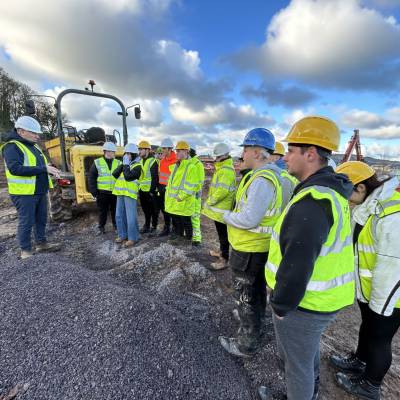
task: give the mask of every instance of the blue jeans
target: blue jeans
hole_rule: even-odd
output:
[[[31,235],[32,229],[34,226],[34,234],[36,243],[46,242],[45,230],[47,221],[47,194],[42,194],[38,195],[11,195],[11,199],[17,210],[18,216],[18,227],[17,236],[21,250],[32,250]]]
[[[117,227],[118,235],[121,239],[126,239],[130,240],[135,241],[139,240],[139,229],[137,211],[137,200],[127,196],[117,196],[116,219],[116,223]]]

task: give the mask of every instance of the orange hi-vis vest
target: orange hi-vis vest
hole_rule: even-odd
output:
[[[176,152],[172,151],[169,157],[164,157],[160,160],[159,169],[159,184],[164,185],[166,186],[168,182],[169,177],[171,173],[169,167],[177,162]]]

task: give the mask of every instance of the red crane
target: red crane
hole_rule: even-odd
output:
[[[349,161],[352,153],[355,147],[356,150],[356,159],[357,161],[361,161],[365,160],[361,152],[360,138],[359,131],[357,128],[355,131],[354,129],[354,133],[349,142],[341,163],[343,163]]]

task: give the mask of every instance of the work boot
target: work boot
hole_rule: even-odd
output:
[[[168,236],[170,232],[170,228],[165,226],[162,231],[158,234],[158,237],[163,237]]]
[[[210,263],[211,269],[216,271],[226,269],[228,266],[228,260],[220,258],[217,262]]]
[[[31,250],[21,250],[20,259],[23,260],[24,260],[33,256],[34,254],[35,253]]]
[[[37,243],[35,248],[36,252],[55,252],[60,250],[61,248],[61,244],[59,243],[53,243],[43,242],[41,243]]]
[[[253,356],[254,352],[242,350],[239,346],[238,339],[236,338],[232,338],[221,336],[219,336],[218,339],[220,343],[225,350],[232,355],[240,357],[248,358]]]
[[[122,245],[125,248],[129,248],[133,247],[136,243],[137,242],[130,240],[125,241]]]
[[[192,247],[201,247],[201,242],[197,241],[193,241],[192,243]]]
[[[358,373],[363,373],[366,367],[365,363],[358,358],[354,353],[349,353],[351,354],[345,357],[337,355],[333,355],[329,357],[330,364],[341,371],[345,372]]]
[[[257,393],[260,400],[268,400],[272,399],[271,393],[270,391],[267,387],[262,385],[263,386],[259,386],[257,390]]]
[[[149,232],[148,237],[152,237],[156,236],[157,232],[157,227],[152,227]]]
[[[100,236],[104,234],[105,234],[105,228],[103,227],[98,227],[98,230],[97,235]]]
[[[118,237],[115,239],[115,243],[119,244],[122,243],[128,239],[125,239]]]
[[[380,400],[380,386],[373,385],[370,381],[366,379],[362,376],[354,376],[340,372],[336,373],[336,380],[339,386],[347,392],[356,396],[359,398],[367,400]]]
[[[215,257],[221,258],[221,256],[222,256],[220,251],[218,251],[210,250],[209,253],[210,256]]]
[[[150,230],[149,226],[143,225],[143,226],[140,230],[139,232],[143,234],[144,233],[149,233],[150,231]]]

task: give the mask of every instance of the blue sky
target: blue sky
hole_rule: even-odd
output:
[[[400,160],[400,101],[399,97],[400,71],[400,0],[250,0],[246,2],[222,0],[84,0],[38,0],[34,9],[30,0],[15,0],[10,4],[0,3],[0,65],[12,76],[27,83],[40,92],[53,95],[68,87],[83,88],[89,79],[96,79],[97,89],[118,95],[127,105],[141,102],[143,119],[139,122],[129,120],[130,141],[146,138],[157,145],[167,135],[174,140],[186,139],[196,144],[201,152],[209,152],[217,142],[226,141],[237,154],[238,146],[246,131],[256,126],[268,127],[280,140],[296,120],[308,114],[326,115],[336,121],[343,133],[341,148],[345,147],[353,129],[360,129],[364,154]],[[110,131],[120,125],[114,105],[109,102],[71,96],[65,100],[64,108],[71,123],[83,128],[99,124]]]

